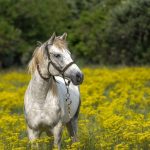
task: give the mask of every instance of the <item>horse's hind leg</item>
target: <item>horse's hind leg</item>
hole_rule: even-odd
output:
[[[78,120],[79,112],[81,101],[80,101],[77,111],[75,115],[66,125],[67,129],[69,134],[72,139],[72,142],[76,142],[77,140],[77,134],[78,124],[77,126]]]
[[[71,137],[72,141],[72,142],[76,142],[77,140],[77,119],[74,119],[74,117],[71,121],[66,124],[67,129],[70,137]]]
[[[28,136],[31,143],[31,148],[34,149],[38,149],[38,143],[33,143],[38,137],[39,139],[40,133],[40,131],[38,130],[34,130],[29,127],[27,127]]]

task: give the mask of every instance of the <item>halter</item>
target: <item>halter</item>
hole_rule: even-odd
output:
[[[53,67],[62,75],[63,79],[65,79],[64,74],[67,69],[73,64],[74,64],[74,61],[71,62],[65,66],[62,70],[51,60],[50,55],[48,51],[48,46],[53,44],[47,44],[45,47],[48,59],[48,67],[47,65],[48,75],[49,73],[48,77],[44,77],[41,72],[39,66],[40,65],[37,65],[37,69],[39,73],[39,75],[40,75],[42,79],[46,80],[46,81],[50,79],[51,75],[55,80],[55,76],[50,73],[49,70],[50,65],[52,64]]]
[[[46,45],[45,47],[48,59],[48,67],[47,65],[48,75],[49,73],[48,77],[44,77],[41,72],[39,66],[40,65],[37,65],[37,69],[40,76],[40,77],[46,81],[50,81],[49,80],[51,76],[53,78],[55,82],[57,82],[54,75],[51,74],[49,70],[49,67],[52,63],[52,65],[62,76],[64,80],[67,92],[66,95],[66,100],[68,108],[69,118],[71,118],[71,110],[70,106],[72,102],[70,98],[69,88],[70,82],[69,80],[68,83],[66,82],[64,74],[67,69],[73,64],[74,64],[74,61],[71,62],[65,66],[62,70],[51,60],[50,55],[48,51],[48,46],[53,44],[46,44]]]

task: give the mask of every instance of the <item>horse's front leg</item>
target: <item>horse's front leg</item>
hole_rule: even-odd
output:
[[[34,143],[36,139],[38,139],[40,135],[40,131],[38,130],[31,129],[29,126],[27,127],[28,137],[31,143],[31,149],[38,149],[38,143]]]
[[[59,148],[57,149],[60,150],[61,150],[61,143],[62,131],[63,127],[62,122],[58,122],[58,124],[54,127],[52,131],[53,131],[54,139],[54,146]]]
[[[51,139],[53,135],[52,134],[50,129],[48,130],[46,130],[47,136],[50,137],[49,143],[50,147],[50,150],[52,150],[54,145],[52,144],[54,143],[52,139]]]

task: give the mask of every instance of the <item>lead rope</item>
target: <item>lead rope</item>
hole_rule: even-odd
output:
[[[66,99],[68,111],[69,118],[71,119],[71,106],[72,100],[71,102],[69,90],[70,81],[68,79],[68,84],[66,81],[64,75],[64,73],[73,63],[74,65],[74,61],[70,62],[69,64],[65,66],[66,67],[62,69],[64,70],[60,70],[56,64],[54,63],[53,62],[50,57],[50,55],[48,51],[48,45],[52,45],[51,44],[47,44],[45,47],[47,54],[49,62],[48,63],[47,69],[50,76],[51,76],[51,72],[50,74],[49,69],[50,64],[52,64],[54,68],[60,72],[61,73],[65,83],[67,92],[66,95]],[[38,65],[38,71],[40,75],[43,79],[47,80],[47,78],[44,78],[41,73]],[[53,76],[54,81],[56,81],[55,77]]]
[[[71,119],[71,106],[72,100],[71,102],[69,90],[70,81],[68,81],[68,84],[66,81],[64,77],[63,77],[66,87],[67,92],[66,95],[66,99],[65,99],[67,103],[68,114],[70,119]]]

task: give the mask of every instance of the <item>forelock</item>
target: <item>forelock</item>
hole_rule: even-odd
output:
[[[67,46],[67,42],[63,40],[58,37],[56,37],[53,43],[53,45],[60,49],[60,50],[67,49],[68,49]]]

